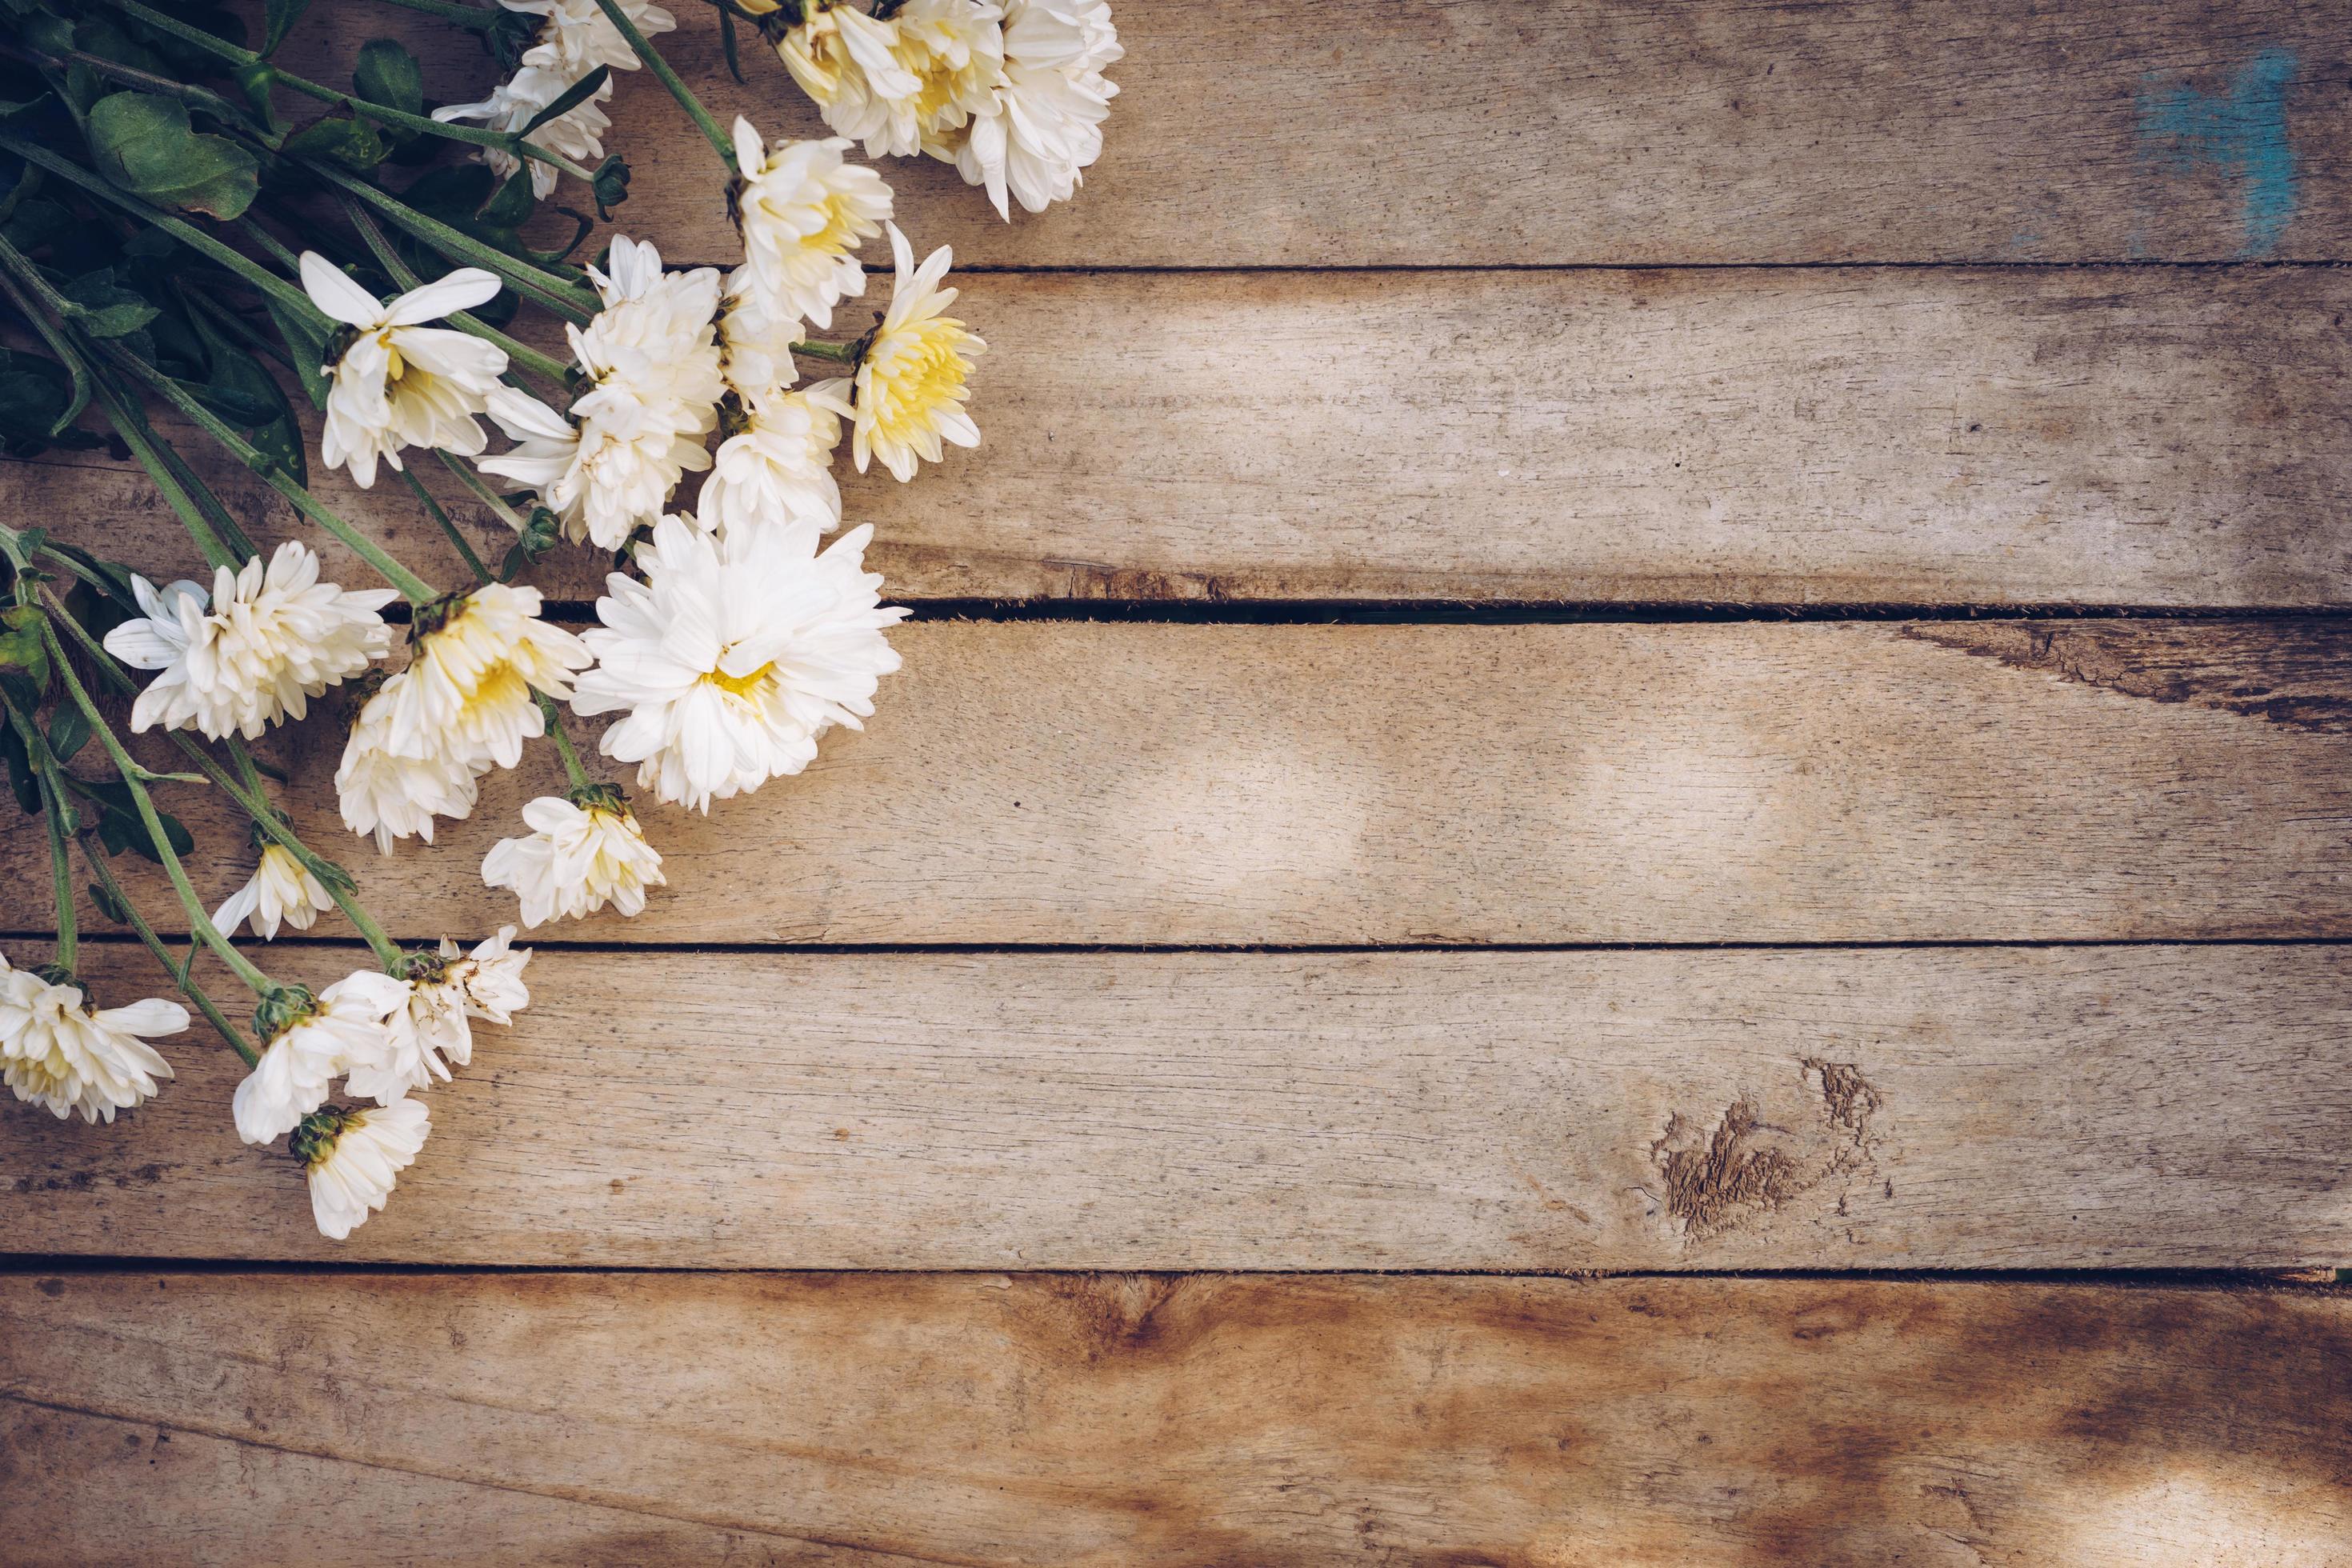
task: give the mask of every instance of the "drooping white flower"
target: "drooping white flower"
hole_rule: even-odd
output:
[[[379,458],[399,469],[399,451],[405,447],[426,447],[469,456],[482,452],[487,437],[476,418],[508,364],[503,350],[459,331],[425,326],[426,322],[486,303],[501,287],[494,275],[481,268],[460,268],[385,303],[378,300],[315,251],[300,257],[301,279],[313,302],[329,316],[357,330],[336,363],[321,368],[331,381],[321,442],[321,458],[331,467],[346,466],[360,487],[373,486]]]
[[[574,74],[526,63],[510,79],[495,87],[488,99],[475,103],[445,106],[433,111],[433,118],[443,122],[479,121],[489,129],[520,132],[574,84],[585,71]],[[526,142],[592,168],[605,156],[602,138],[612,123],[601,106],[613,96],[609,80],[588,98],[528,132]],[[542,200],[554,191],[561,174],[555,165],[540,159],[522,159],[503,147],[478,146],[477,154],[501,181],[509,178],[528,161],[534,196]]]
[[[503,387],[490,397],[489,414],[518,445],[504,454],[478,460],[477,467],[533,487],[569,540],[617,551],[639,524],[658,515],[686,472],[707,470],[712,460],[700,431],[682,426],[662,412],[626,396],[590,405],[588,419],[577,426],[538,399]]]
[[[983,185],[1001,216],[1009,218],[1008,194],[1032,213],[1073,195],[1103,147],[1102,125],[1118,89],[1100,73],[1124,56],[1106,0],[1006,0],[1004,20],[1004,79],[986,104],[975,109],[968,130],[947,152],[968,184]]]
[[[352,834],[374,837],[380,853],[390,854],[394,839],[417,837],[433,843],[435,816],[467,817],[477,801],[478,773],[465,757],[444,752],[423,758],[401,757],[392,750],[389,723],[394,705],[371,701],[361,709],[334,775],[341,819]],[[393,682],[404,679],[405,671],[390,678]]]
[[[257,554],[236,572],[216,568],[211,595],[192,582],[175,582],[160,590],[142,577],[132,577],[132,591],[144,616],[126,620],[107,633],[103,646],[127,665],[159,671],[132,705],[131,729],[194,727],[213,740],[237,733],[251,740],[288,715],[303,718],[309,700],[359,672],[389,650],[392,632],[379,612],[398,595],[390,589],[350,591],[320,580],[320,559],[306,545],[289,540],[266,563]]]
[[[893,212],[893,193],[874,170],[842,161],[847,140],[783,141],[768,149],[748,120],[738,117],[733,132],[740,178],[736,192],[737,218],[747,254],[744,268],[762,310],[777,321],[788,318],[828,328],[836,301],[863,294],[866,275],[852,253],[865,238],[877,235]],[[855,14],[838,10],[820,13],[823,17]]]
[[[534,44],[521,57],[521,64],[562,74],[575,81],[602,65],[619,70],[634,70],[641,65],[635,52],[594,0],[499,0],[507,10],[544,18]],[[650,39],[676,29],[673,14],[647,0],[621,0],[621,8],[639,33]]]
[[[950,247],[940,247],[916,268],[908,242],[894,224],[887,226],[897,268],[892,301],[857,371],[852,454],[860,473],[875,457],[901,482],[911,479],[920,459],[936,463],[942,458],[942,441],[968,448],[979,445],[979,429],[963,408],[972,358],[986,345],[960,321],[941,314],[959,294],[957,289],[938,287],[951,264]]]
[[[722,374],[729,389],[746,405],[795,384],[799,374],[791,351],[803,335],[803,322],[795,316],[779,313],[772,309],[747,263],[728,275],[719,326]]]
[[[556,476],[545,495],[570,533],[608,549],[619,549],[635,529],[658,516],[683,473],[709,468],[703,439],[718,424],[717,402],[725,394],[716,322],[720,278],[713,268],[665,274],[656,247],[620,237],[608,251],[609,272],[590,268],[606,307],[584,328],[566,327],[573,353],[593,384],[572,406],[572,447],[564,453],[553,410],[530,413],[511,398],[498,404],[531,448],[520,461],[490,459],[492,472]]]
[[[893,54],[921,84],[914,99],[916,129],[922,149],[951,161],[954,155],[950,141],[976,113],[989,107],[1005,79],[1005,39],[1000,22],[1005,13],[989,0],[910,0],[892,16],[898,30]]]
[[[123,1007],[95,1009],[79,984],[53,984],[32,971],[15,969],[0,957],[0,1074],[18,1099],[41,1106],[61,1120],[78,1112],[86,1122],[112,1121],[118,1110],[132,1109],[158,1092],[158,1080],[175,1076],[167,1061],[147,1043],[147,1038],[176,1035],[188,1027],[188,1013],[175,1003],[150,997]]]
[[[601,626],[583,634],[601,662],[580,679],[572,706],[583,715],[626,711],[601,739],[604,754],[639,764],[637,783],[665,801],[707,811],[710,801],[755,789],[768,778],[800,772],[815,754],[817,737],[835,722],[860,728],[878,678],[899,666],[882,632],[908,612],[877,606],[881,577],[862,569],[870,525],[853,530],[818,556],[813,530],[758,528],[706,535],[686,518],[663,518],[635,557],[646,581],[614,574],[597,606]]]
[[[282,923],[300,931],[310,928],[320,914],[334,908],[331,894],[289,849],[274,840],[261,845],[257,868],[251,879],[219,907],[212,920],[224,936],[232,936],[249,917],[256,932],[265,940],[274,940]]]
[[[581,918],[609,903],[622,915],[632,918],[643,910],[648,887],[665,885],[660,855],[646,842],[637,820],[615,790],[606,788],[577,804],[555,795],[537,798],[524,805],[522,816],[531,835],[501,840],[486,855],[481,870],[486,886],[509,889],[518,893],[523,924],[532,928],[557,918]]]
[[[325,1102],[332,1079],[379,1064],[393,1053],[396,1047],[388,1020],[407,1003],[408,990],[402,982],[376,971],[360,970],[313,995],[298,988],[274,994],[264,1005],[278,1012],[278,1021],[264,1041],[259,1061],[238,1085],[233,1102],[236,1125],[244,1142],[267,1144],[298,1126],[304,1117]]]
[[[421,760],[459,758],[478,772],[516,765],[524,742],[544,733],[544,719],[532,692],[568,699],[572,674],[593,658],[577,635],[541,619],[541,595],[537,588],[491,583],[477,588],[442,611],[441,625],[413,639],[411,662],[371,699],[353,734],[368,725],[370,713],[381,707],[383,746],[397,757]]]
[[[703,525],[721,531],[756,527],[792,527],[829,533],[841,523],[841,497],[830,466],[842,432],[842,419],[854,416],[847,380],[832,378],[796,392],[776,393],[749,406],[740,430],[719,446],[697,502],[697,514]]]
[[[583,329],[572,329],[572,341],[578,362],[598,388],[647,405],[675,404],[695,412],[692,423],[705,432],[712,427],[711,411],[724,393],[716,322],[722,277],[713,267],[665,272],[656,246],[620,236],[610,242],[605,268],[587,268],[604,307]]]
[[[920,147],[919,99],[925,84],[898,57],[898,32],[896,21],[875,18],[847,5],[803,7],[804,20],[777,43],[777,52],[797,83],[816,102],[827,124],[842,135],[865,142],[869,156],[910,154]]]
[[[322,1235],[339,1241],[384,1206],[401,1172],[413,1163],[431,1130],[429,1114],[421,1100],[402,1099],[383,1107],[324,1110],[304,1118],[291,1147],[305,1165],[315,1220]]]
[[[411,1091],[429,1088],[435,1079],[448,1079],[450,1064],[465,1065],[471,1060],[473,1017],[506,1026],[530,1000],[521,975],[532,953],[510,948],[515,928],[507,926],[463,957],[458,945],[445,937],[435,953],[410,956],[406,1004],[389,1016],[394,1047],[378,1060],[353,1068],[346,1082],[347,1092],[388,1105]]]

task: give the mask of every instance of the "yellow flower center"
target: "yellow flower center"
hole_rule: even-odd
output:
[[[714,670],[702,677],[704,681],[737,698],[749,700],[756,689],[765,682],[772,672],[773,664],[764,664],[750,674],[739,677],[727,675],[723,670]]]
[[[887,439],[899,440],[929,425],[937,412],[956,403],[972,366],[960,351],[970,335],[961,321],[940,316],[900,329],[877,348],[867,363],[871,374],[867,384],[876,428]]]
[[[825,223],[824,227],[803,242],[803,247],[823,255],[835,256],[845,254],[857,241],[859,237],[856,226],[856,215],[845,195],[837,192],[828,192],[824,200]]]
[[[388,387],[398,385],[408,368],[394,342],[387,336],[383,342],[387,354],[386,379]]]

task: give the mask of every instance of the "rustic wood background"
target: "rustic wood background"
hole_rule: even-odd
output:
[[[650,814],[674,883],[644,916],[542,931],[532,1010],[433,1099],[436,1138],[388,1210],[340,1247],[314,1234],[296,1167],[236,1142],[227,1056],[183,1042],[178,1082],[111,1130],[0,1115],[0,1518],[9,1562],[532,1563],[2330,1564],[2352,1563],[2352,1296],[2325,1282],[2352,1244],[2352,28],[2339,2],[1762,5],[1444,0],[1133,1],[1108,151],[1075,204],[1004,226],[947,170],[890,164],[917,245],[953,241],[980,330],[982,448],[915,484],[845,487],[915,624],[870,731],[834,736],[810,773],[711,815]],[[681,264],[734,257],[705,152],[650,80],[626,80],[612,140],[637,170],[623,225]],[[159,572],[184,569],[179,531],[136,472],[80,454],[0,467],[0,501]],[[472,872],[541,773],[492,781],[476,819],[363,871],[399,933],[479,935],[512,910]],[[675,58],[709,100],[804,134],[818,122],[769,60],[729,81],[708,11],[684,0]],[[469,90],[494,68],[408,13],[340,0],[304,25],[314,60],[393,33]],[[0,833],[9,938],[47,930],[37,835]],[[298,735],[298,821],[331,837],[326,725]],[[242,879],[241,833],[190,799],[208,892]],[[452,569],[396,508],[342,490],[418,560]],[[585,554],[544,563],[573,615],[597,582]],[[351,946],[281,944],[290,973],[337,973]],[[291,520],[222,472],[264,539]],[[105,943],[92,972],[132,983],[142,955]]]

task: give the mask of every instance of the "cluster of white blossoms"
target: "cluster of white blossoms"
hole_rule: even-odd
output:
[[[151,997],[121,1008],[95,1008],[80,984],[14,967],[0,955],[0,1073],[18,1100],[37,1104],[61,1120],[78,1112],[86,1122],[112,1121],[117,1111],[135,1107],[157,1093],[158,1080],[173,1077],[172,1068],[147,1040],[178,1034],[188,1028],[189,1015],[177,1004]]]
[[[522,977],[531,953],[510,946],[515,928],[508,926],[467,953],[445,938],[436,952],[407,955],[404,978],[375,970],[359,970],[314,994],[297,986],[267,996],[257,1021],[264,1035],[259,1059],[235,1092],[233,1110],[239,1136],[249,1144],[266,1144],[288,1135],[307,1170],[316,1221],[323,1233],[339,1240],[384,1205],[399,1171],[413,1162],[431,1124],[423,1108],[409,1098],[472,1060],[474,1020],[507,1025],[530,1000]],[[373,1109],[327,1105],[336,1079],[343,1079],[345,1095],[375,1101]]]
[[[642,62],[594,0],[499,0],[506,10],[543,18],[534,41],[520,56],[516,73],[480,102],[438,108],[432,117],[445,122],[480,121],[495,131],[520,132],[599,68],[635,71]],[[601,105],[611,98],[614,85],[607,79],[582,101],[528,132],[525,142],[579,163],[592,164],[604,155],[601,138],[611,124]],[[621,0],[621,8],[639,32],[649,38],[674,30],[675,19],[667,10],[642,0]],[[513,175],[524,161],[503,148],[483,147],[478,154],[501,179]],[[559,174],[551,163],[530,159],[534,196],[544,199],[554,191]]]
[[[1118,89],[1102,73],[1124,56],[1108,3],[1098,0],[909,0],[877,17],[844,0],[799,0],[800,19],[777,39],[778,55],[834,130],[863,142],[870,156],[927,154],[955,165],[968,184],[983,186],[1001,216],[1010,217],[1009,197],[1032,213],[1072,195],[1102,150],[1102,127]],[[739,7],[765,16],[784,9],[782,0],[756,0]]]

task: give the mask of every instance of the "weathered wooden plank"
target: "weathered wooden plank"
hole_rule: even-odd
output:
[[[2154,0],[1999,0],[1930,17],[1900,0],[1839,5],[1650,5],[1618,0],[1525,5],[1441,0],[1307,0],[1276,13],[1238,0],[1118,9],[1127,51],[1103,156],[1076,202],[1005,225],[951,170],[925,159],[885,161],[913,237],[996,266],[1255,266],[2326,258],[2352,257],[2352,107],[2342,89],[2352,62],[2339,8],[2325,0],[2184,5]],[[698,260],[736,256],[710,153],[656,83],[640,76],[621,82],[608,142],[635,171],[623,224]],[[485,96],[498,71],[463,35],[424,18],[320,10],[297,34],[287,58],[340,82],[357,37],[398,32],[428,55],[428,89],[459,102]],[[741,87],[728,79],[710,12],[688,6],[665,49],[722,119],[744,110],[772,134],[823,135],[822,121],[777,63],[751,43]]]
[[[904,488],[878,474],[846,486],[848,515],[878,527],[873,560],[901,596],[2139,604],[2165,606],[2352,604],[2352,540],[2334,522],[2352,507],[2352,273],[2117,269],[2090,272],[1811,271],[982,277],[971,280],[970,315],[991,340],[976,394],[985,445]],[[0,503],[152,573],[184,574],[193,552],[143,479],[63,468],[0,466]],[[389,534],[396,552],[453,585],[463,569],[395,483],[365,496],[328,476],[320,493]],[[541,562],[538,577],[559,599],[594,596],[607,559],[583,548]],[[240,468],[205,464],[265,538],[291,526],[287,513]],[[486,547],[503,550],[504,530],[481,519]],[[365,572],[326,542],[347,581]]]
[[[2352,1533],[2352,1304],[2339,1294],[1867,1281],[1035,1276],[155,1276],[107,1273],[0,1279],[0,1513],[21,1563],[278,1562],[311,1552],[321,1530],[382,1521],[371,1561],[573,1563],[751,1562],[1150,1564],[2061,1563],[2086,1567],[2333,1563]]]
[[[224,1258],[707,1267],[1602,1269],[2296,1266],[2352,1257],[2340,1173],[2352,1101],[2352,951],[2330,946],[1318,954],[942,954],[539,953],[521,1023],[479,1034],[476,1064],[428,1099],[436,1131],[389,1208],[341,1245],[319,1237],[292,1162],[240,1146],[228,1121],[236,1062],[208,1036],[172,1047],[181,1077],[135,1116],[96,1129],[0,1104],[0,1236],[11,1251]],[[342,946],[270,952],[271,968],[319,985],[364,961]],[[118,947],[87,966],[110,998],[157,988],[145,955]]]
[[[1503,626],[1263,626],[940,622],[896,632],[906,658],[866,733],[834,733],[811,771],[699,816],[651,805],[644,814],[672,884],[633,922],[602,915],[547,935],[633,942],[1275,943],[1933,941],[2352,936],[2352,700],[2341,624],[2108,621]],[[476,816],[384,861],[340,828],[329,784],[341,730],[332,718],[298,727],[290,807],[299,826],[358,866],[371,908],[408,935],[493,929],[517,908],[475,876],[484,852],[520,827],[521,801],[561,787],[551,755],[487,781]],[[251,851],[208,792],[173,790],[199,840],[199,885],[217,898],[245,879]],[[41,835],[24,817],[0,823],[0,885],[24,891],[1,930],[40,927],[48,879]],[[175,907],[152,867],[125,858],[125,873],[160,919]]]
[[[989,445],[921,484],[853,483],[850,513],[880,524],[879,565],[912,595],[2009,600],[2070,599],[2200,604],[2343,602],[2352,550],[2317,525],[2352,499],[2352,353],[2339,326],[2352,287],[2333,274],[2050,276],[2023,290],[2004,276],[1740,275],[1444,279],[982,279],[973,312],[1003,323],[988,373]],[[556,589],[593,596],[603,565],[581,551]],[[1662,450],[1658,430],[1708,432]],[[1499,361],[1463,347],[1502,343]]]

